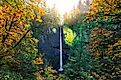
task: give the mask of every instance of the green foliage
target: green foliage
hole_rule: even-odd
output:
[[[33,64],[33,60],[38,56],[36,47],[37,41],[35,38],[27,38],[23,39],[21,43],[15,48],[15,53],[17,54],[13,56],[15,57],[11,56],[7,56],[0,60],[3,60],[0,63],[1,64],[0,71],[0,76],[1,74],[0,78],[3,80],[5,79],[6,80],[22,80],[20,79],[25,80],[34,80],[37,78],[34,75],[35,72],[39,70],[39,67],[37,65]],[[29,37],[32,35],[28,34],[27,37]]]
[[[36,79],[34,75],[35,72],[39,70],[39,66],[38,66],[33,63],[33,59],[34,61],[36,57],[40,55],[36,53],[38,53],[37,48],[37,42],[39,41],[34,38],[25,38],[21,43],[16,49],[19,49],[16,51],[17,57],[16,55],[17,62],[18,60],[20,64],[18,66],[19,69],[16,71],[20,70],[19,74],[20,72],[21,74],[23,77],[23,78],[28,80],[31,79]],[[28,35],[27,37],[31,36],[32,35]]]
[[[0,70],[0,79],[3,80],[20,80],[24,78],[20,75],[22,74],[17,73],[16,75],[16,72],[5,69],[1,69],[3,70]]]
[[[35,80],[36,78],[34,75],[34,74],[38,69],[37,65],[33,64],[33,60],[37,57],[38,53],[37,55],[37,40],[31,36],[32,30],[31,32],[30,27],[31,29],[30,24],[31,26],[30,22],[31,20],[40,21],[41,19],[40,17],[45,14],[45,12],[42,7],[40,9],[40,6],[45,5],[40,1],[26,0],[1,0],[0,3],[0,40],[0,80]],[[36,4],[40,3],[41,2],[41,3],[39,6]]]
[[[40,34],[44,34],[45,33],[43,28],[42,23],[40,23],[38,22],[33,20],[32,22],[31,20],[31,25],[32,35],[33,37],[39,40],[40,39],[39,35],[40,37]]]
[[[76,38],[74,38],[72,46],[70,48],[70,52],[67,64],[65,66],[65,75],[66,75],[68,79],[66,80],[70,79],[77,80],[81,80],[79,79],[84,80],[92,80],[94,79],[92,75],[91,77],[91,69],[93,68],[92,65],[93,65],[92,61],[91,56],[88,51],[88,48],[86,42],[87,44],[89,40],[88,38],[90,31],[89,33],[88,28],[87,30],[85,26],[87,25],[84,23],[79,23],[81,22],[77,23],[79,22],[75,23],[73,27],[73,31],[76,32],[77,35]]]
[[[76,33],[74,32],[70,29],[67,27],[65,27],[63,28],[64,32],[64,36],[65,38],[64,39],[66,43],[66,44],[71,45],[73,44],[73,41],[76,36]]]
[[[91,6],[90,7],[90,11],[88,15],[85,19],[88,20],[85,22],[89,23],[88,29],[89,27],[91,31],[90,37],[89,48],[90,53],[93,55],[94,63],[95,64],[94,67],[96,67],[92,70],[92,74],[96,79],[97,80],[112,80],[110,79],[116,80],[121,78],[120,74],[121,68],[120,70],[121,64],[121,55],[120,46],[121,34],[120,36],[121,30],[121,23],[120,25],[121,19],[121,15],[120,17],[121,9],[121,5],[120,7],[121,1],[117,0],[94,0]]]
[[[55,70],[51,67],[50,66],[46,66],[44,69],[45,70],[41,72],[41,76],[42,74],[44,78],[44,80],[65,80],[66,77],[64,76],[66,75],[60,74]]]
[[[96,22],[96,25],[93,25],[93,27],[90,37],[91,41],[89,45],[90,47],[90,49],[89,49],[91,53],[92,53],[95,60],[95,69],[93,70],[94,72],[93,74],[95,78],[100,79],[115,79],[120,78],[121,57],[120,56],[120,44],[121,36],[120,38],[121,34],[120,36],[121,31],[120,28],[120,24],[114,24],[117,22],[113,19],[114,20],[109,19],[107,20],[100,20]]]
[[[88,21],[89,25],[88,28],[90,28],[91,32],[90,36],[89,49],[90,52],[93,56],[94,62],[92,63],[96,64],[93,66],[96,68],[92,69],[92,75],[98,80],[102,79],[104,80],[113,79],[115,80],[121,78],[120,75],[121,60],[120,53],[120,41],[121,37],[120,36],[121,30],[120,17],[118,13],[117,15],[114,11],[115,16],[109,14],[112,14],[108,12],[108,16],[107,17],[104,13],[106,12],[102,13],[101,16],[97,16],[99,17],[96,19],[90,20],[92,21]],[[117,2],[118,4],[121,2]],[[96,14],[95,16],[94,14],[94,18],[95,18]],[[115,10],[118,8],[114,7],[116,8]],[[97,15],[101,15],[99,14],[97,14]],[[103,4],[102,2],[101,4]]]
[[[37,48],[37,44],[40,34],[44,34],[48,33],[47,28],[49,28],[58,27],[58,26],[61,22],[59,18],[60,16],[57,12],[57,8],[56,10],[55,5],[52,9],[48,9],[48,11],[46,15],[42,16],[46,12],[37,5],[40,1],[36,0],[37,2],[33,0],[27,0],[29,1],[20,0],[14,1],[16,0],[4,0],[0,1],[0,9],[1,17],[0,15],[1,20],[0,27],[1,27],[0,32],[1,37],[0,38],[0,80],[44,80],[96,80],[116,80],[121,79],[121,23],[121,9],[120,0],[93,0],[93,2],[91,6],[90,7],[90,11],[86,17],[85,19],[85,14],[81,14],[80,11],[80,7],[79,9],[75,9],[69,14],[65,14],[64,17],[65,25],[63,26],[70,26],[68,27],[64,27],[65,42],[69,45],[70,49],[69,53],[70,52],[67,63],[64,67],[65,69],[64,74],[60,74],[55,70],[51,67],[47,66],[43,68],[43,61],[40,53],[38,54]],[[56,32],[55,28],[52,32]],[[41,19],[39,18],[42,17],[43,21],[43,23]],[[25,2],[26,1],[26,5]]]

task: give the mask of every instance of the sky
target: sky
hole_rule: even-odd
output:
[[[68,12],[73,9],[74,5],[77,5],[79,0],[46,0],[48,8],[49,7],[53,7],[53,5],[54,3],[56,7],[60,13],[62,15],[67,12]]]

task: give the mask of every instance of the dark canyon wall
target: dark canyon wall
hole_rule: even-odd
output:
[[[60,29],[59,31],[60,28],[56,28],[56,32],[55,33],[50,29],[48,27],[48,32],[50,33],[46,34],[42,34],[40,35],[39,46],[39,52],[40,50],[43,54],[44,52],[44,57],[46,61],[47,63],[48,61],[48,64],[56,68],[60,67],[59,66],[59,54],[60,52],[59,51],[60,47],[59,42],[60,44],[59,40],[60,41],[59,33]],[[63,45],[62,48],[63,46],[63,63],[65,63],[68,57],[68,53],[67,53],[69,49],[67,45],[65,44],[64,39],[64,35],[62,30],[62,36],[63,38],[62,39],[63,43],[62,41]],[[47,31],[46,29],[45,31]]]

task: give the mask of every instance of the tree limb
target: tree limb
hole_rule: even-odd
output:
[[[110,5],[108,1],[110,0],[106,1],[108,0],[106,0],[105,1],[109,6],[113,6],[111,4]]]
[[[13,48],[14,48],[18,45],[19,45],[20,42],[25,38],[27,34],[27,33],[32,29],[28,30],[18,42],[17,42]]]

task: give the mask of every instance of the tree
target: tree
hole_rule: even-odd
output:
[[[93,0],[91,6],[90,5],[90,10],[88,14],[86,19],[84,19],[89,21],[92,20],[101,19],[99,18],[107,19],[111,17],[113,17],[113,19],[120,19],[121,9],[120,11],[121,5],[120,6],[121,1],[119,0],[109,0],[111,1],[107,0]]]
[[[61,20],[60,19],[61,17],[59,13],[57,12],[59,12],[55,6],[51,7],[53,8],[47,8],[47,13],[46,11],[47,14],[43,16],[43,25],[45,25],[47,27],[58,27],[59,23],[60,25]]]
[[[44,3],[38,0],[34,1],[36,0],[1,0],[0,3],[0,71],[1,69],[0,75],[1,73],[0,79],[16,79],[18,75],[19,77],[17,78],[22,79],[26,79],[27,77],[27,75],[23,75],[23,74],[27,74],[29,73],[34,76],[33,73],[37,70],[33,69],[34,71],[31,72],[29,68],[30,66],[31,68],[36,67],[33,63],[32,63],[34,59],[36,59],[37,54],[36,45],[36,39],[32,38],[31,34],[32,32],[30,27],[32,23],[31,22],[32,20],[36,21],[41,22],[41,16],[45,14],[45,10],[43,8]],[[14,78],[14,74],[16,75]],[[37,62],[39,61],[34,61]],[[28,78],[30,78],[29,76]]]
[[[56,28],[59,27],[60,21],[61,23],[60,17],[61,17],[59,13],[58,12],[58,11],[54,5],[52,8],[45,7],[46,11],[46,14],[42,16],[42,22],[41,23],[34,21],[32,21],[32,26],[33,26],[32,30],[33,32],[33,36],[37,38],[38,39],[40,39],[40,35],[48,35],[51,31],[52,28]]]
[[[66,63],[64,67],[65,69],[65,73],[64,71],[67,80],[72,80],[70,79],[77,80],[86,80],[90,79],[88,80],[92,79],[92,80],[94,79],[92,75],[91,77],[91,69],[93,68],[92,64],[93,66],[93,59],[91,59],[91,54],[89,54],[88,47],[88,45],[87,45],[89,41],[87,40],[89,40],[88,37],[90,33],[89,29],[87,27],[87,23],[82,22],[84,23],[79,22],[83,20],[85,16],[83,15],[80,16],[78,16],[77,21],[78,22],[73,23],[73,26],[71,26],[72,32],[73,30],[76,34],[76,35],[72,42],[71,42],[72,44],[70,46],[69,56],[68,58],[67,65]]]
[[[121,36],[120,38],[121,23],[120,25],[121,19],[120,15],[121,9],[120,3],[121,5],[121,1],[117,0],[109,0],[111,1],[105,0],[93,0],[93,2],[90,8],[90,11],[84,21],[85,21],[89,24],[88,28],[90,28],[91,33],[90,37],[90,41],[89,45],[90,49],[90,53],[92,54],[94,59],[95,59],[95,69],[92,70],[92,72],[93,76],[97,79],[120,79],[120,63],[121,65],[120,56],[120,40]]]
[[[1,21],[0,26],[1,28],[0,31],[1,40],[0,38],[1,47],[0,49],[2,49],[0,54],[1,54],[0,56],[1,58],[6,55],[9,55],[10,54],[9,51],[15,48],[21,41],[26,35],[28,32],[29,34],[30,28],[28,31],[27,29],[29,25],[30,27],[30,20],[34,19],[35,20],[41,19],[41,15],[45,14],[44,13],[44,10],[40,8],[38,7],[40,6],[33,4],[35,3],[29,2],[31,1],[26,2],[22,0],[14,1],[7,0],[3,0],[2,2],[1,0],[0,11],[0,23]]]
[[[71,26],[75,23],[77,22],[78,18],[79,17],[81,13],[80,14],[80,10],[77,6],[77,8],[73,8],[73,10],[68,13],[65,13],[64,16],[64,23],[67,24],[70,26]],[[71,25],[69,25],[69,24],[70,24]]]

